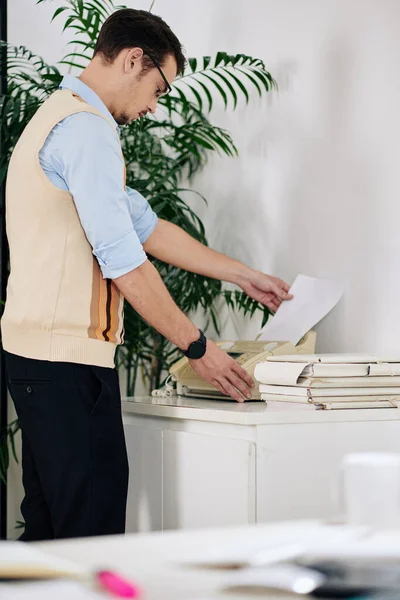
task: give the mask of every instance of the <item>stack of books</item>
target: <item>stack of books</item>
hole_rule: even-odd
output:
[[[258,383],[261,397],[268,405],[285,408],[336,409],[385,408],[398,408],[400,404],[400,360],[385,360],[373,355],[343,354],[322,354],[320,355],[300,355],[272,356],[256,365],[254,375]]]

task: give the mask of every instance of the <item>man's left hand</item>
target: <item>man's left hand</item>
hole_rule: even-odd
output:
[[[240,283],[240,286],[246,294],[250,297],[266,306],[274,313],[275,313],[283,301],[291,300],[293,297],[289,292],[290,286],[280,279],[263,273],[258,271],[251,271],[244,282]]]

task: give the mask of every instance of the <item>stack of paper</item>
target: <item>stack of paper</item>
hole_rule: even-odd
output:
[[[373,355],[341,354],[324,354],[320,355],[301,355],[271,356],[265,361],[257,364],[255,370],[255,378],[259,383],[261,398],[273,406],[282,403],[298,408],[303,407],[323,409],[368,408],[389,408],[398,407],[400,402],[400,359],[383,359]]]

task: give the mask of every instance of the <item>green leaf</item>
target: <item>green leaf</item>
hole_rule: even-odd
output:
[[[197,66],[197,59],[195,58],[189,58],[188,61],[188,63],[193,73],[194,71],[195,73]]]
[[[203,70],[207,69],[211,61],[211,57],[209,56],[204,56],[203,59]]]
[[[186,82],[183,82],[190,88],[196,99],[199,107],[199,110],[202,111],[203,107],[203,102],[201,97],[199,93],[194,86],[192,86]]]
[[[85,49],[89,50],[91,49],[89,46],[87,41],[79,40],[78,41],[75,37],[74,39],[68,41],[67,44],[67,45],[71,45],[75,46],[79,45],[84,47]]]
[[[74,58],[74,57],[85,60],[90,61],[91,58],[81,53],[74,52],[66,55],[63,59],[63,64],[65,64],[65,60],[69,58]]]
[[[109,8],[104,7],[104,2],[100,2],[100,0],[92,0],[88,1],[86,0],[85,4],[87,8],[92,8],[105,18],[109,16],[111,12]]]
[[[63,32],[69,28],[74,22],[76,19],[77,18],[73,15],[69,17],[68,18],[65,22],[63,28]]]
[[[218,318],[215,310],[212,306],[210,309],[210,314],[213,324],[215,330],[218,336],[220,333]]]
[[[0,168],[0,186],[5,180],[8,168],[8,164],[2,164]]]
[[[57,9],[53,15],[51,22],[60,14],[66,10],[67,10],[70,8],[66,6],[62,6]]]
[[[14,433],[10,434],[10,443],[13,457],[16,463],[19,464],[19,463],[16,452],[14,436]]]
[[[264,312],[262,321],[261,328],[263,328],[267,322],[271,313],[267,307],[264,307]]]
[[[262,97],[262,91],[258,83],[249,73],[246,69],[238,68],[238,72],[239,71],[245,75],[253,84],[256,88],[258,92],[260,97]]]
[[[66,61],[62,60],[59,64],[63,64],[69,66],[76,67],[74,68],[79,68],[83,70],[85,69],[87,65],[84,65],[70,61]]]
[[[215,59],[214,63],[214,67],[217,67],[220,63],[224,61],[224,64],[227,56],[226,52],[218,52]]]
[[[216,81],[211,76],[206,73],[201,72],[200,74],[204,77],[206,78],[213,83],[213,84],[218,90],[223,98],[225,109],[227,108],[227,96],[221,85]]]
[[[228,78],[223,75],[218,71],[215,71],[214,74],[215,76],[220,77],[225,84],[229,89],[233,97],[234,109],[235,111],[237,104],[237,95],[235,90]]]
[[[208,106],[208,111],[211,112],[213,104],[212,96],[209,90],[201,81],[197,80],[198,85],[201,87],[205,94],[207,98],[209,107]]]
[[[246,103],[250,102],[249,101],[249,94],[243,83],[241,81],[237,76],[226,68],[225,67],[224,72],[228,75],[234,80],[244,95],[246,99]]]
[[[61,83],[62,79],[62,76],[59,74],[49,74],[51,73],[42,75],[42,78],[47,81],[53,82],[53,83],[57,84]]]
[[[266,91],[269,91],[270,87],[270,82],[269,80],[263,72],[256,69],[251,68],[251,72],[260,80],[264,87]]]

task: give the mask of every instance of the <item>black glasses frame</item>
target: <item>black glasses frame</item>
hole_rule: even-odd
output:
[[[164,81],[167,87],[167,94],[171,92],[172,92],[172,88],[167,79],[160,65],[156,59],[150,54],[146,51],[147,57],[148,55],[154,65],[158,70]]]

